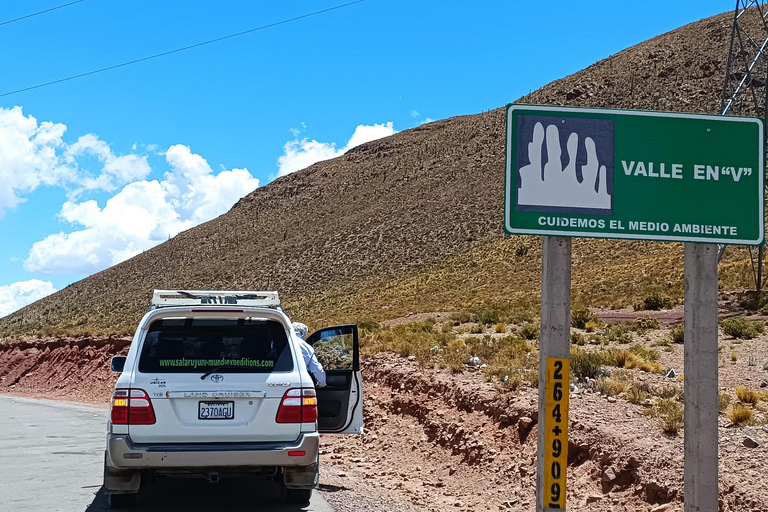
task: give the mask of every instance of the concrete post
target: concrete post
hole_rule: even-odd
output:
[[[545,398],[547,358],[570,358],[570,311],[571,289],[571,238],[544,236],[542,243],[542,295],[539,376],[538,439],[537,462],[536,511],[541,512],[552,510],[543,503],[545,435]],[[567,382],[564,393],[568,393]]]
[[[685,455],[684,472],[685,512],[718,512],[718,333],[718,318],[717,295],[718,289],[717,246],[712,244],[686,243],[684,251],[685,277],[685,320],[684,343],[685,413],[684,440]]]

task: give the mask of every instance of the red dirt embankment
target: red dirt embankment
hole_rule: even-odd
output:
[[[36,339],[24,340],[10,344],[0,344],[0,393],[9,393],[34,397],[74,401],[107,407],[117,375],[110,370],[110,360],[114,355],[126,355],[132,338],[126,337],[102,337],[90,338],[80,337],[78,338]]]

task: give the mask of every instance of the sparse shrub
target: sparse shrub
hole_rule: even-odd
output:
[[[624,323],[608,324],[605,329],[605,336],[608,340],[623,344],[631,343],[633,341],[632,334],[632,330],[629,324]]]
[[[670,298],[663,295],[657,292],[653,292],[645,297],[640,303],[635,306],[635,309],[644,310],[656,310],[669,309],[674,306],[674,301]]]
[[[589,307],[585,306],[580,306],[572,309],[571,314],[571,326],[575,328],[584,329],[588,322],[597,322],[597,316],[591,311]]]
[[[476,323],[472,325],[471,324],[469,332],[472,334],[478,334],[483,333],[484,327],[482,323]]]
[[[735,391],[736,395],[739,401],[746,404],[756,404],[760,401],[761,397],[760,392],[748,389],[742,386],[736,386]]]
[[[737,318],[730,318],[722,320],[720,323],[724,333],[735,338],[746,339],[752,339],[763,333],[765,328],[765,323],[761,321],[751,321],[741,317]]]
[[[419,362],[425,363],[430,360],[434,354],[431,349],[434,347],[443,348],[451,341],[455,339],[455,335],[442,333],[434,329],[435,321],[426,321],[400,325],[387,329],[381,329],[375,332],[363,331],[361,335],[361,349],[364,355],[370,355],[384,351],[394,352],[403,356],[415,356]]]
[[[668,339],[661,339],[657,341],[651,346],[653,346],[670,347],[672,342]]]
[[[637,344],[639,345],[634,345],[629,348],[630,352],[634,353],[640,357],[644,360],[650,362],[654,362],[660,360],[660,354],[655,350],[649,350],[643,345]]]
[[[635,386],[630,386],[625,392],[626,399],[631,403],[636,404],[642,403],[649,398],[649,394]]]
[[[526,322],[533,322],[537,316],[537,312],[533,307],[529,306],[520,306],[512,308],[508,311],[506,315],[506,319],[508,323],[518,324]]]
[[[498,333],[504,333],[506,330],[506,324],[500,322],[495,325],[495,332]]]
[[[442,333],[447,334],[452,332],[454,326],[449,322],[445,322],[442,326],[441,331]]]
[[[487,336],[475,346],[469,347],[483,360],[488,360],[487,367],[482,370],[487,379],[496,379],[505,389],[516,390],[525,380],[525,376],[530,375],[532,379],[538,379],[537,360],[528,356],[532,349],[524,340],[516,336],[505,336],[497,339]]]
[[[737,354],[733,353],[731,355],[731,360],[732,362],[736,362],[738,358]]]
[[[621,380],[608,377],[599,377],[595,382],[595,390],[607,396],[615,396],[626,391],[629,387],[628,383]]]
[[[452,313],[450,318],[453,322],[454,325],[458,325],[468,323],[473,319],[470,313],[466,311],[460,311]]]
[[[397,326],[393,329],[396,331],[416,333],[422,332],[426,333],[433,332],[434,327],[437,322],[433,319],[429,319],[419,322],[414,322]]]
[[[615,365],[620,368],[635,368],[642,362],[641,358],[629,351],[625,350],[620,350],[613,353],[613,357]]]
[[[475,322],[485,325],[493,325],[501,321],[501,316],[499,310],[492,308],[479,310],[473,313],[472,317]]]
[[[665,369],[663,365],[657,362],[643,361],[637,368],[640,370],[650,373],[664,373]],[[681,381],[682,375],[678,375],[679,378]]]
[[[534,340],[539,338],[540,332],[540,326],[536,323],[528,322],[524,322],[520,330],[520,335],[523,339],[530,340]]]
[[[363,319],[357,322],[358,327],[361,331],[366,330],[370,332],[378,331],[381,328],[379,322],[369,318]]]
[[[734,404],[734,406],[727,412],[727,416],[734,425],[739,426],[746,426],[752,423],[753,419],[753,413],[752,409],[748,407],[741,404]]]
[[[652,409],[652,415],[656,418],[664,432],[670,434],[677,434],[679,430],[683,428],[684,424],[684,405],[675,399],[660,399]]]
[[[662,373],[664,368],[661,364],[651,361],[646,360],[646,357],[653,359],[658,357],[657,351],[649,351],[641,345],[637,345],[629,350],[619,350],[611,353],[613,361],[617,367],[630,369],[634,368],[653,373]]]
[[[684,332],[685,334],[684,324],[678,324],[671,327],[670,331],[670,335],[672,342],[677,343],[684,343]]]
[[[639,382],[636,386],[641,390],[653,396],[663,399],[670,399],[680,397],[680,391],[674,385],[668,384],[653,385],[653,384],[646,382]]]
[[[580,333],[576,332],[575,332],[571,334],[571,343],[581,346],[585,345],[586,343],[585,337]]]
[[[641,334],[649,330],[655,330],[660,328],[657,318],[647,315],[641,318],[637,318],[632,322],[632,326],[635,331]]]
[[[723,413],[728,407],[731,401],[731,397],[729,394],[722,391],[718,391],[718,410]]]
[[[601,366],[606,365],[606,359],[604,353],[592,352],[575,349],[571,351],[571,371],[576,380],[585,380],[586,378],[595,379],[599,376]]]
[[[589,333],[594,332],[598,324],[594,321],[589,321],[585,323],[585,328],[584,326],[585,331]]]

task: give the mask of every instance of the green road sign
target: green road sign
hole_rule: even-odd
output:
[[[507,109],[505,232],[519,234],[756,245],[764,244],[764,121],[760,118],[510,104]]]

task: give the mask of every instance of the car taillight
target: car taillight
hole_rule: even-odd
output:
[[[145,425],[150,425],[155,423],[156,419],[153,407],[150,398],[144,390],[138,389],[116,389],[112,398],[111,417],[112,424]]]
[[[317,421],[318,415],[316,393],[314,388],[296,388],[287,390],[283,397],[277,413],[276,423],[292,423],[313,422]]]

